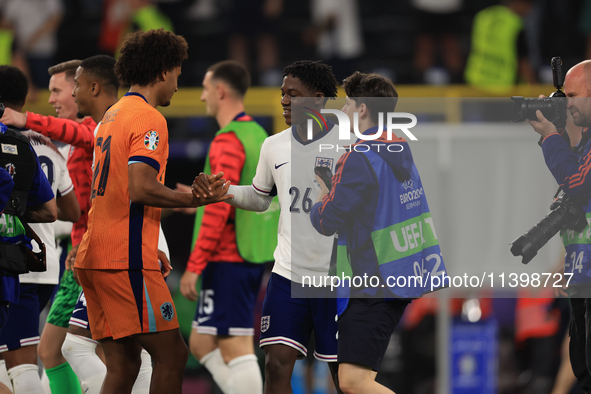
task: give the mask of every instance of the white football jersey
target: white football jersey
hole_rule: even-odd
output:
[[[63,196],[74,191],[73,185],[67,169],[66,160],[51,141],[50,139],[38,133],[32,131],[28,131],[22,134],[27,136],[37,155],[41,166],[51,186],[53,192],[56,197],[58,194]],[[46,260],[47,270],[44,272],[32,272],[20,275],[20,283],[59,284],[59,257],[56,246],[54,235],[54,223],[31,223],[30,226],[45,245],[46,249]],[[31,241],[37,252],[39,250],[35,241]]]
[[[329,132],[313,141],[305,144],[295,137],[291,128],[269,137],[263,143],[255,177],[253,181],[253,186],[257,193],[264,195],[272,195],[275,186],[280,206],[280,215],[278,231],[278,244],[274,254],[275,263],[272,271],[296,283],[302,283],[302,276],[323,276],[328,274],[334,240],[334,236],[327,237],[318,233],[311,224],[309,214],[318,197],[320,186],[315,179],[315,166],[329,167],[334,175],[337,161],[345,151],[342,146],[350,143],[338,140],[338,126],[333,126]],[[342,147],[337,152],[336,145]],[[320,151],[321,143],[324,148]]]

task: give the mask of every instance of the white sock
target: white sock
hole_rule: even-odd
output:
[[[44,391],[45,394],[52,394],[51,392],[49,380],[48,376],[47,376],[45,368],[44,368],[42,373],[41,376],[41,380]]]
[[[209,353],[202,358],[201,357],[200,363],[205,366],[212,376],[214,380],[224,394],[230,394],[229,380],[231,376],[230,369],[223,360],[220,349],[218,347],[217,349]]]
[[[12,380],[13,390],[14,394],[43,394],[44,392],[40,379],[38,366],[33,364],[22,364],[8,370],[8,374]]]
[[[8,374],[6,367],[5,360],[0,360],[0,382],[7,386],[11,391],[13,391],[12,382]]]
[[[231,376],[229,383],[230,390],[230,394],[263,394],[263,388],[262,377],[257,358],[254,354],[249,354],[244,356],[236,357],[227,364],[230,370]]]
[[[152,372],[152,360],[150,355],[144,348],[141,353],[141,366],[137,377],[132,390],[132,394],[149,394]]]
[[[68,362],[78,378],[85,394],[99,394],[106,372],[106,366],[96,354],[95,350],[98,343],[91,339],[67,333],[66,338],[62,346],[62,353],[64,357]]]

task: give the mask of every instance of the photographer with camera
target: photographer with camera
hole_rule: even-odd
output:
[[[538,120],[528,120],[533,129],[542,136],[541,146],[547,166],[567,197],[582,207],[588,218],[591,213],[591,175],[587,176],[591,165],[591,135],[589,131],[591,124],[591,59],[575,65],[567,72],[564,82],[564,91],[566,95],[567,110],[571,115],[575,125],[584,128],[573,130],[559,129],[544,116],[540,110],[535,111]],[[585,392],[591,392],[591,333],[587,333],[591,326],[591,253],[591,238],[588,225],[577,234],[572,230],[560,233],[566,249],[565,264],[565,272],[573,274],[570,284],[569,293],[572,310],[570,331],[571,339],[569,349],[571,362],[574,373]]]

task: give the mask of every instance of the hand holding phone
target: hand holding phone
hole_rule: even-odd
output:
[[[332,179],[333,175],[329,167],[320,166],[316,166],[314,172],[315,170],[315,174],[319,176],[325,184],[329,192],[332,188]]]

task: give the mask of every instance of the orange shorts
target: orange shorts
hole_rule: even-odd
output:
[[[171,330],[179,327],[176,312],[172,298],[161,272],[152,270],[109,270],[77,269],[77,273],[86,298],[90,328],[92,332],[92,337],[96,340],[109,337],[116,339],[136,334]]]

